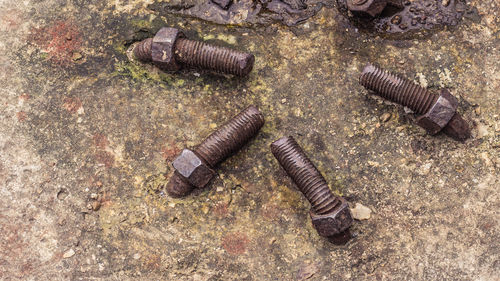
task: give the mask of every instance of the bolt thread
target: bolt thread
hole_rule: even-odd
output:
[[[214,46],[203,42],[191,40],[184,38],[180,38],[176,40],[175,51],[175,59],[179,62],[188,66],[212,70],[221,73],[231,74],[241,76],[245,76],[252,70],[254,61],[254,55],[237,51],[222,47]]]
[[[330,212],[336,208],[341,203],[340,199],[331,192],[325,179],[309,159],[293,137],[290,136],[281,138],[271,144],[271,151],[283,168],[292,179],[311,204],[312,208],[316,214],[325,214]]]
[[[373,91],[378,95],[384,98],[410,108],[417,114],[425,114],[438,99],[438,95],[433,93],[413,82],[396,74],[391,73],[369,63],[364,69],[360,77],[360,84],[369,90]]]
[[[205,160],[207,164],[213,167],[238,150],[253,137],[256,135],[264,123],[264,118],[261,112],[254,106],[251,106],[246,109],[234,117],[216,131],[210,135],[200,144],[195,148],[194,152]]]
[[[148,62],[152,61],[152,53],[151,51],[153,38],[147,38],[136,45],[134,49],[134,56],[139,60],[144,62]]]

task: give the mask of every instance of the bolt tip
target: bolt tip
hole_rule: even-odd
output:
[[[282,146],[292,142],[295,142],[295,139],[291,136],[285,136],[278,139],[271,143],[270,147],[274,154],[275,150]]]
[[[192,185],[187,182],[176,172],[175,172],[170,179],[170,180],[167,185],[166,188],[167,193],[172,197],[177,198],[183,197],[189,194],[194,188]]]
[[[455,114],[445,127],[443,128],[443,132],[454,139],[458,141],[464,141],[469,138],[471,137],[471,131],[469,126],[467,122],[457,113],[455,113]]]
[[[367,63],[363,69],[362,72],[362,74],[369,73],[371,73],[377,70],[377,67],[374,65],[370,63]]]
[[[134,56],[139,60],[144,62],[148,62],[152,61],[151,51],[152,43],[153,38],[148,38],[136,44],[133,51]]]
[[[248,112],[254,114],[261,114],[261,113],[258,108],[254,105],[251,105],[249,106],[243,111]]]
[[[249,74],[252,71],[255,59],[254,55],[252,54],[244,54],[244,56],[242,56],[238,62],[239,71],[239,75],[241,76],[245,76]]]

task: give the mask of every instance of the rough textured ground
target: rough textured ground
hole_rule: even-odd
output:
[[[466,19],[452,30],[445,29],[417,39],[398,40],[368,34],[351,26],[334,8],[325,8],[299,26],[289,28],[279,23],[267,25],[218,25],[192,18],[157,13],[147,8],[153,1],[52,0],[34,1],[1,0],[0,9],[0,280],[287,280],[494,280],[500,276],[499,246],[500,96],[500,4],[497,0],[469,1],[478,9],[479,19]],[[444,136],[431,137],[413,123],[403,109],[367,95],[357,81],[359,70],[369,61],[402,73],[428,87],[450,87],[460,99],[460,110],[474,126],[474,137],[462,145]],[[309,206],[269,153],[269,142],[283,135],[294,135],[331,183],[333,191],[346,197],[352,205],[361,203],[373,211],[369,220],[356,221],[351,230],[357,237],[344,246],[334,246],[317,235],[308,218]],[[175,75],[162,73],[149,66],[127,61],[126,49],[129,43],[155,32],[162,25],[183,27],[190,37],[253,52],[256,56],[255,69],[248,78],[240,79],[187,71]],[[242,151],[221,165],[214,183],[184,199],[173,200],[161,190],[172,168],[167,164],[183,147],[196,144],[219,124],[251,103],[263,110],[267,122],[260,134]]]

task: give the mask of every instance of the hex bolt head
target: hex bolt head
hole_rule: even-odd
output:
[[[204,161],[192,151],[188,149],[184,149],[180,155],[173,161],[172,165],[176,171],[188,181],[192,185],[197,188],[201,188],[207,184],[213,177],[215,173],[208,165],[203,162]]]
[[[201,143],[192,150],[184,149],[178,157],[173,161],[172,165],[175,171],[166,187],[168,194],[173,197],[182,197],[187,195],[195,188],[202,188],[208,184],[215,174],[212,168],[237,151],[256,135],[264,123],[264,118],[260,111],[254,106],[251,106],[246,109],[234,117],[210,135]]]
[[[429,134],[433,135],[441,131],[453,138],[460,141],[464,141],[471,136],[469,125],[456,111],[458,106],[458,100],[448,90],[442,89],[440,96],[403,77],[391,73],[369,63],[364,69],[360,77],[360,84],[367,89],[384,98],[407,107],[414,111],[418,115],[417,124],[424,128]]]
[[[340,202],[341,200],[341,205],[336,208],[331,212],[323,215],[317,214],[312,211],[310,213],[311,220],[313,225],[317,231],[320,236],[326,237],[330,237],[338,234],[344,231],[349,228],[353,221],[353,219],[348,205],[345,199],[339,197]]]
[[[346,202],[343,198],[335,196],[330,190],[325,179],[309,159],[292,136],[280,138],[271,144],[271,151],[280,164],[311,204],[312,209],[310,213],[313,225],[320,236],[331,237],[338,235],[348,229],[353,221],[351,213]]]
[[[429,134],[434,135],[441,131],[449,122],[456,112],[458,105],[458,100],[446,89],[442,89],[441,94],[437,100],[432,106],[427,113],[422,115],[417,118],[417,124],[425,129]]]
[[[214,71],[220,73],[230,74],[238,76],[246,76],[252,71],[255,59],[252,54],[241,52],[227,48],[216,46],[202,42],[186,39],[183,32],[175,28],[165,27],[159,30],[153,38],[149,38],[142,41],[135,45],[133,52],[135,57],[139,60],[145,62],[151,62],[161,69],[167,71],[176,71],[182,66],[192,67]]]
[[[175,45],[179,37],[180,38],[184,38],[185,36],[182,32],[175,28],[163,27],[156,34],[153,38],[151,46],[151,56],[153,64],[154,64],[161,69],[168,71],[175,71],[180,68],[180,64],[176,61],[175,54]]]

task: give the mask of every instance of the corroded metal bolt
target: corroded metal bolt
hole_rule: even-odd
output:
[[[251,139],[256,135],[264,123],[264,118],[260,111],[254,106],[251,106],[246,109],[234,117],[225,124],[210,135],[200,144],[192,150],[184,149],[181,154],[172,163],[175,171],[166,187],[168,194],[173,197],[180,197],[188,195],[194,188],[202,188],[212,179],[215,174],[213,168],[219,163],[237,151]]]
[[[273,154],[283,168],[292,179],[310,203],[312,208],[310,214],[313,225],[320,235],[324,237],[331,237],[341,233],[349,228],[353,221],[350,210],[346,201],[342,198],[334,195],[329,188],[325,179],[309,159],[292,136],[280,138],[271,144],[271,150]]]
[[[164,27],[159,30],[154,37],[143,40],[136,45],[133,51],[136,58],[144,62],[151,62],[161,69],[168,71],[176,71],[182,66],[193,67],[210,70],[221,73],[243,76],[249,74],[253,67],[255,57],[251,54],[229,49],[224,47],[214,46],[203,42],[186,39],[184,34],[179,29]]]
[[[360,77],[360,84],[367,89],[384,98],[407,107],[414,111],[416,114],[421,115],[417,119],[417,124],[425,129],[429,134],[434,135],[441,131],[456,140],[463,141],[471,136],[469,125],[456,111],[458,105],[458,101],[447,89],[442,89],[439,95],[430,91],[407,79],[391,73],[369,63],[364,69]]]

